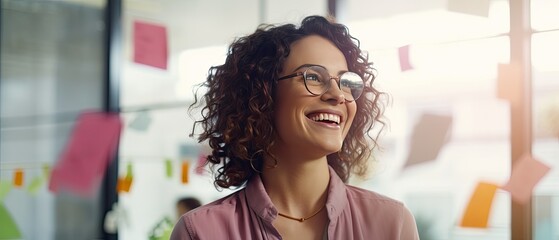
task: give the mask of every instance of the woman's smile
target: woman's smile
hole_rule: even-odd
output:
[[[342,123],[342,119],[343,119],[341,114],[331,111],[327,111],[319,110],[306,115],[307,118],[313,122],[320,125],[321,126],[323,126],[334,129],[340,129],[340,124]]]

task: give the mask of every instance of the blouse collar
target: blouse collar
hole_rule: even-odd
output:
[[[248,205],[255,213],[265,221],[272,222],[277,217],[278,212],[267,193],[262,182],[260,175],[256,175],[247,182],[245,189]],[[326,203],[326,207],[328,214],[329,220],[332,221],[338,217],[348,205],[348,202],[346,194],[346,185],[339,177],[335,171],[330,166],[329,169],[330,179],[328,187],[328,195]]]

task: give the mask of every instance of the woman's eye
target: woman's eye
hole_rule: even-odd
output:
[[[315,81],[320,82],[320,78],[319,75],[315,74],[307,74],[306,76],[306,80]]]

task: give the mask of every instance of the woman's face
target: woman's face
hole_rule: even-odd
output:
[[[277,87],[274,117],[277,134],[276,145],[276,152],[287,151],[312,158],[320,158],[340,150],[356,113],[356,103],[345,101],[343,93],[335,83],[331,81],[331,86],[328,91],[319,96],[314,96],[306,90],[302,75],[279,81]],[[342,73],[348,71],[347,63],[343,54],[335,45],[325,38],[315,35],[311,35],[294,42],[291,46],[290,54],[284,63],[283,70],[279,76],[285,76],[297,72],[305,71],[303,65],[318,65],[324,67],[329,73],[331,77],[336,77]]]

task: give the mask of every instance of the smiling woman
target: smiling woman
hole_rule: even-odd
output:
[[[171,239],[407,239],[418,239],[417,230],[413,216],[403,204],[377,193],[346,185],[350,174],[364,175],[371,152],[376,145],[376,137],[369,136],[369,131],[377,124],[381,124],[382,106],[378,100],[381,93],[373,87],[374,76],[367,55],[360,50],[358,40],[352,37],[345,26],[319,16],[304,18],[300,27],[290,24],[275,26],[262,26],[252,34],[238,39],[231,44],[225,63],[211,68],[210,73],[204,85],[208,90],[200,102],[198,96],[193,108],[203,102],[202,119],[195,123],[203,128],[198,141],[208,141],[213,151],[207,158],[215,174],[215,185],[222,188],[245,187],[233,194],[183,215],[175,227]]]

